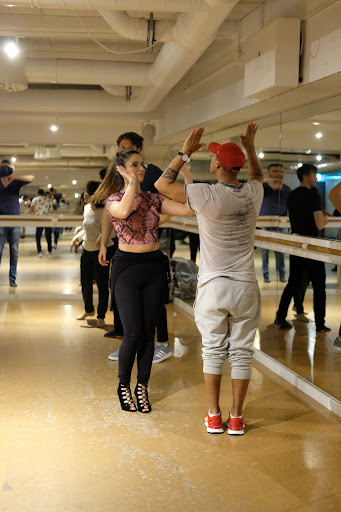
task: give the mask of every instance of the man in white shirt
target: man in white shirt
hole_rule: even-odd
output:
[[[249,174],[248,183],[243,184],[238,181],[237,174],[246,162],[244,154],[237,144],[229,143],[223,144],[211,143],[208,148],[213,154],[209,171],[217,176],[218,184],[201,184],[181,185],[174,182],[178,173],[191,154],[204,146],[200,141],[204,128],[193,130],[184,143],[182,150],[155,184],[156,188],[166,196],[181,202],[187,201],[188,207],[195,210],[198,222],[201,245],[201,250],[197,294],[194,308],[196,324],[202,336],[203,348],[203,365],[204,377],[209,403],[209,410],[205,420],[208,433],[224,433],[219,400],[221,376],[224,362],[227,357],[231,366],[233,401],[228,420],[228,434],[244,434],[244,423],[242,408],[251,375],[252,345],[260,317],[260,295],[254,267],[254,236],[256,224],[263,198],[263,176],[261,167],[255,151],[254,139],[258,126],[253,123],[249,123],[245,135],[241,135],[241,141],[247,153]]]
[[[48,215],[52,208],[52,199],[49,195],[45,195],[44,190],[39,188],[37,197],[33,198],[30,209],[30,213],[35,213],[36,216],[44,216]],[[52,252],[52,227],[36,227],[36,236],[37,254],[40,259],[43,255],[41,245],[41,240],[44,229],[45,229],[45,236],[48,248],[47,255],[51,256]]]

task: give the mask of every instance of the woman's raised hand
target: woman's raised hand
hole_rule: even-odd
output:
[[[205,143],[201,143],[200,141],[204,131],[204,127],[201,127],[191,131],[184,143],[182,151],[185,155],[186,154],[190,156],[193,153],[206,145]]]
[[[125,167],[121,166],[117,166],[116,168],[123,178],[129,182],[136,182],[136,179],[135,168],[127,169]]]

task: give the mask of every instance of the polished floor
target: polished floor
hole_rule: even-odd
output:
[[[116,394],[117,363],[108,360],[107,355],[119,346],[119,341],[103,338],[104,330],[94,327],[92,322],[74,320],[83,309],[79,294],[79,256],[67,252],[68,242],[65,236],[52,259],[37,260],[32,239],[23,239],[17,289],[8,289],[6,256],[0,268],[0,326],[1,330],[0,349],[0,469],[1,473],[0,510],[11,512],[79,512],[179,511],[233,510],[247,512],[289,511],[302,512],[337,511],[341,508],[340,479],[340,419],[255,362],[244,411],[247,423],[246,436],[208,435],[202,423],[207,410],[201,368],[200,339],[192,319],[172,305],[167,305],[170,339],[175,356],[153,367],[150,388],[153,411],[150,415],[121,412]],[[227,364],[224,371],[222,409],[226,419],[231,401],[229,370]],[[112,322],[111,313],[106,321]]]

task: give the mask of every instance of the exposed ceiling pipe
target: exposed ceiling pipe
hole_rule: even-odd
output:
[[[89,9],[100,10],[135,11],[154,12],[191,12],[195,10],[206,11],[210,8],[214,7],[214,0],[125,0],[11,0],[11,5],[16,7],[37,8],[68,9],[89,10]],[[8,0],[0,0],[0,6],[7,6],[9,2]],[[222,5],[226,4],[226,0],[221,0]]]
[[[33,83],[79,84],[96,85],[106,84],[123,86],[130,85],[138,85],[138,86],[151,84],[149,76],[149,72],[151,68],[152,64],[87,60],[65,59],[35,59],[27,58],[25,64],[25,72],[28,82]]]
[[[109,94],[116,96],[126,97],[126,87],[122,86],[111,85],[107,85],[101,84],[102,89],[105,91]],[[132,95],[135,97],[139,95],[139,89],[138,87],[134,87],[132,91]]]
[[[100,10],[98,12],[113,29],[120,35],[129,39],[141,41],[146,41],[148,26],[148,20],[139,18],[133,18],[124,12]],[[155,31],[156,29],[155,40],[163,42],[175,41],[174,26],[172,22],[166,21],[157,21]]]

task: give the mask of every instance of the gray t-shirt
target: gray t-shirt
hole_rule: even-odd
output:
[[[243,281],[256,281],[256,277],[254,265],[254,242],[255,228],[263,198],[263,184],[257,180],[236,186],[227,184],[223,182],[218,184],[192,184],[184,186],[189,207],[195,210],[199,227],[200,243],[200,261],[198,286],[218,276],[224,276]]]

